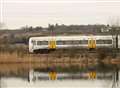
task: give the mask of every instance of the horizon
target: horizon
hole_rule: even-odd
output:
[[[60,26],[64,25],[65,26],[88,26],[101,25],[105,25],[105,26],[109,25],[110,26],[109,24],[71,24],[65,25],[67,24],[60,24],[57,23],[55,24],[47,24],[49,25],[48,26],[37,25],[38,26],[25,25],[18,28],[1,28],[1,30],[19,30],[23,28],[30,28],[28,27],[36,28],[37,27],[48,28],[49,26],[50,25],[56,26],[54,25],[58,24],[56,25]]]

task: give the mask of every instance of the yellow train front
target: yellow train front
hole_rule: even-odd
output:
[[[80,35],[78,36],[52,36],[36,37],[31,37],[29,40],[29,52],[34,53],[32,52],[37,52],[41,51],[46,50],[66,49],[74,48],[81,49],[90,49],[105,48],[116,48],[118,44],[118,40],[117,36],[107,35]]]

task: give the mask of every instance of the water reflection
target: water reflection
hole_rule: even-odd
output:
[[[29,75],[29,81],[35,81],[39,79],[40,80],[79,80],[86,79],[86,80],[90,79],[94,80],[97,79],[102,80],[103,79],[112,80],[113,74],[113,72],[98,72],[98,73],[93,71],[89,72],[83,72],[79,73],[81,72],[77,73],[64,73],[60,72],[62,73],[52,72],[47,72],[49,73],[45,72],[39,72],[34,70],[30,70]],[[53,77],[54,77],[54,79],[50,79]]]
[[[49,87],[50,86],[57,86],[57,83],[60,87],[63,86],[69,86],[71,87],[72,85],[77,86],[81,86],[87,88],[87,87],[90,88],[90,87],[92,88],[100,86],[100,88],[118,88],[120,87],[119,82],[120,84],[120,73],[119,69],[115,68],[107,69],[109,68],[105,69],[103,67],[103,70],[96,68],[87,68],[83,69],[75,67],[69,69],[67,68],[63,68],[65,69],[58,67],[59,68],[54,67],[54,66],[50,68],[46,67],[47,68],[41,68],[38,64],[37,66],[33,65],[21,64],[1,64],[0,69],[0,88],[17,87],[18,87],[18,85],[22,87],[30,86],[29,87],[45,86]],[[75,71],[70,71],[73,70]],[[35,67],[37,68],[34,68]],[[47,84],[49,85],[46,85]]]

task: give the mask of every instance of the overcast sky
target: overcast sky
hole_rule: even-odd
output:
[[[18,28],[26,25],[31,26],[41,26],[45,27],[48,26],[49,22],[51,24],[59,23],[57,24],[64,24],[68,25],[73,24],[105,24],[110,23],[108,22],[112,20],[110,19],[119,19],[120,17],[120,0],[113,1],[111,0],[102,1],[98,0],[60,0],[22,0],[3,0],[3,13],[2,19],[3,17],[3,22],[6,24],[7,28]]]

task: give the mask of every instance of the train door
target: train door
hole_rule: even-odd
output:
[[[88,47],[89,49],[93,49],[96,48],[96,40],[92,38],[89,38],[88,41]]]
[[[55,49],[56,47],[56,41],[55,40],[51,40],[50,42],[49,40],[48,47],[50,49]]]

